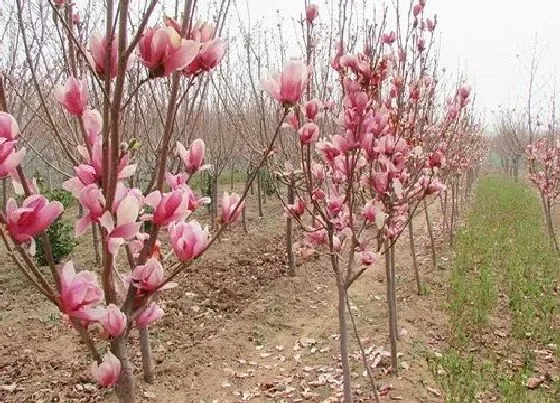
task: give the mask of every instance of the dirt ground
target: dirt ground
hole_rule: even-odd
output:
[[[281,209],[277,202],[268,200],[265,218],[259,219],[252,203],[248,215],[249,234],[244,234],[239,226],[232,231],[179,281],[180,286],[165,293],[161,299],[166,315],[153,329],[152,345],[156,362],[156,385],[148,385],[141,380],[141,366],[135,331],[131,335],[134,346],[130,349],[136,365],[140,400],[159,402],[256,402],[339,401],[341,386],[338,350],[337,298],[333,278],[324,258],[298,266],[296,278],[285,275]],[[381,260],[351,287],[351,307],[362,342],[374,367],[376,380],[384,391],[384,399],[412,402],[437,402],[443,400],[423,357],[426,349],[437,352],[445,341],[447,329],[445,313],[446,286],[450,264],[441,248],[442,240],[439,204],[433,204],[429,211],[436,217],[434,230],[438,238],[438,269],[432,269],[423,213],[415,219],[415,237],[422,279],[426,286],[426,295],[418,296],[416,292],[407,237],[403,236],[397,246],[397,259],[400,342],[400,368],[398,376],[386,374],[388,345],[384,266]],[[0,268],[0,400],[8,402],[93,401],[117,401],[112,391],[98,390],[89,373],[89,360],[76,334],[63,324],[57,311],[32,290],[7,260]],[[352,355],[353,385],[358,401],[372,401],[355,337],[351,347]],[[90,267],[93,259],[88,253],[90,239],[85,237],[73,256],[78,269]]]

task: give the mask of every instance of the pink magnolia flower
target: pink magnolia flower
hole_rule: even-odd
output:
[[[223,57],[225,52],[225,47],[224,42],[220,39],[215,39],[208,42],[203,42],[200,49],[193,61],[184,68],[183,73],[187,75],[195,75],[204,71],[209,71],[215,68],[219,64]]]
[[[90,39],[89,48],[91,57],[90,64],[95,72],[102,77],[108,74],[110,78],[115,78],[118,70],[118,46],[117,42],[114,38],[110,40],[110,45],[111,51],[109,56],[107,49],[107,44],[108,40],[104,37],[100,36],[95,32]],[[108,73],[105,70],[105,61],[110,55],[109,69]]]
[[[191,212],[188,208],[189,201],[188,196],[182,189],[179,189],[163,194],[159,191],[154,191],[147,195],[145,199],[145,202],[154,209],[153,214],[146,214],[143,216],[143,220],[150,220],[155,224],[159,226],[164,226],[176,221],[184,221],[189,216]]]
[[[194,220],[189,222],[180,222],[171,224],[169,231],[170,242],[176,257],[183,262],[189,262],[202,254],[209,242],[209,233],[207,228],[203,229],[202,228],[199,222]]]
[[[300,130],[298,131],[301,143],[304,144],[310,144],[317,140],[319,136],[319,132],[320,132],[319,128],[316,124],[308,122],[304,124]]]
[[[169,172],[167,172],[165,176],[165,180],[167,184],[172,190],[176,190],[181,187],[187,184],[188,180],[188,176],[184,173],[179,173],[176,175],[174,175]]]
[[[300,198],[298,198],[298,200],[293,204],[287,204],[285,208],[286,212],[287,215],[297,219],[305,212],[305,205],[304,201]]]
[[[306,116],[308,120],[314,120],[318,117],[320,110],[322,106],[322,102],[316,98],[313,99],[305,103],[303,108]]]
[[[43,196],[39,194],[29,195],[23,202],[19,209],[15,200],[10,198],[7,202],[6,207],[6,219],[8,232],[14,241],[19,243],[32,241],[32,255],[34,252],[34,247],[33,238],[38,234],[46,229],[59,217],[63,210],[62,204],[57,201],[50,202]]]
[[[100,220],[100,225],[108,231],[108,251],[115,257],[119,247],[125,240],[129,240],[133,238],[138,234],[141,223],[136,221],[138,217],[139,209],[139,204],[138,199],[131,195],[127,195],[119,204],[116,213],[116,224],[113,218],[110,211],[105,211]]]
[[[174,71],[182,69],[194,60],[200,48],[200,43],[196,41],[182,39],[173,27],[168,26],[157,28],[150,28],[146,29],[138,44],[138,49],[140,57],[140,61],[149,69],[151,77],[167,77]]]
[[[357,257],[359,260],[360,265],[365,266],[369,266],[376,262],[377,258],[376,254],[372,251],[368,250],[365,250],[358,252]]]
[[[362,209],[362,216],[366,221],[371,222],[375,222],[376,215],[377,211],[377,208],[374,200],[369,200]]]
[[[466,83],[465,83],[463,84],[462,84],[459,90],[459,94],[461,97],[462,98],[468,98],[470,95],[472,89],[470,85]]]
[[[26,154],[26,150],[23,146],[18,152],[16,149],[17,140],[8,140],[0,137],[0,178],[2,178],[15,171],[16,167],[22,163]]]
[[[102,315],[100,311],[94,308],[103,300],[103,292],[98,283],[96,274],[86,270],[76,274],[72,261],[67,261],[60,270],[60,310],[66,315],[88,321],[99,320]]]
[[[376,151],[387,155],[398,154],[396,153],[402,154],[406,152],[408,148],[406,141],[402,136],[397,139],[397,137],[393,135],[385,135],[380,137],[377,144]]]
[[[300,126],[300,124],[299,119],[296,113],[292,110],[290,110],[287,115],[282,127],[293,128],[291,129],[298,130]]]
[[[417,16],[423,11],[424,7],[424,6],[420,3],[413,6],[413,14],[415,17]]]
[[[164,313],[161,307],[159,307],[154,301],[136,318],[136,323],[139,328],[144,328],[149,326],[158,320],[162,317]]]
[[[387,172],[375,172],[372,176],[373,185],[375,190],[378,194],[382,194],[388,191],[389,187],[389,173]]]
[[[81,22],[81,18],[79,13],[77,12],[72,14],[72,23],[76,25],[79,25]]]
[[[74,116],[81,116],[86,108],[87,106],[89,93],[86,79],[78,80],[73,77],[69,77],[64,86],[57,85],[54,90],[54,95],[57,100],[68,112],[70,114]]]
[[[102,128],[103,123],[101,115],[98,110],[94,109],[88,109],[83,112],[82,116],[82,120],[87,136],[87,140],[90,146],[90,147],[94,145],[98,138]]]
[[[222,211],[221,218],[221,223],[227,223],[236,221],[239,217],[245,207],[245,201],[240,203],[241,198],[239,194],[235,193],[230,193],[224,192],[222,197],[221,210]]]
[[[283,71],[275,77],[271,77],[261,80],[261,88],[269,94],[274,99],[286,105],[292,105],[298,102],[300,99],[306,86],[308,78],[308,70],[306,65],[300,61],[289,61],[284,67]]]
[[[387,34],[387,33],[382,34],[381,39],[382,42],[389,45],[395,42],[397,38],[396,32],[392,31],[391,32]]]
[[[202,139],[195,139],[191,144],[189,150],[186,150],[184,146],[179,142],[176,143],[176,150],[182,161],[186,171],[189,176],[192,176],[196,172],[208,169],[211,165],[203,165],[204,156],[205,152],[205,147],[204,143]]]
[[[437,23],[435,17],[433,20],[429,18],[426,21],[426,25],[427,29],[429,32],[433,32],[435,30],[436,24]]]
[[[191,31],[191,39],[199,42],[203,43],[211,41],[214,37],[215,31],[215,26],[213,23],[205,22],[197,22]]]
[[[437,150],[429,156],[428,161],[428,166],[431,168],[441,168],[445,166],[446,162],[446,158],[444,153],[440,150]]]
[[[154,258],[147,259],[146,265],[140,265],[135,268],[132,275],[132,279],[135,285],[138,289],[147,291],[149,292],[158,289],[164,280],[164,268],[158,260]]]
[[[423,52],[426,48],[426,42],[424,38],[423,37],[419,37],[417,41],[417,48],[419,52]]]
[[[185,193],[188,201],[188,205],[187,209],[192,212],[199,208],[202,205],[209,204],[212,200],[208,197],[200,197],[196,196],[192,190],[189,185],[184,185],[179,189]]]
[[[16,121],[14,117],[6,112],[0,111],[0,139],[4,139],[6,141],[16,140],[19,133],[19,129]]]
[[[306,15],[306,20],[311,24],[312,24],[319,13],[319,9],[318,5],[314,4],[310,4],[306,7],[305,11]]]
[[[102,364],[97,364],[97,362],[93,362],[91,365],[91,372],[93,377],[98,383],[102,387],[110,387],[117,384],[118,382],[121,370],[121,364],[119,360],[115,355],[110,352],[107,352],[104,357]]]
[[[97,184],[93,183],[83,188],[80,192],[79,197],[79,201],[84,210],[84,214],[80,219],[76,221],[75,228],[76,236],[81,236],[94,222],[98,222],[102,215],[105,203],[105,199],[101,190]]]
[[[125,331],[127,324],[127,318],[125,313],[121,311],[117,305],[113,304],[109,304],[104,311],[103,316],[99,320],[103,325],[105,330],[110,336],[115,337],[119,336]]]

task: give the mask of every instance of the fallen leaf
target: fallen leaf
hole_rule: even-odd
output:
[[[437,390],[437,389],[426,386],[426,389],[430,392],[437,397],[441,397],[442,395],[442,393]]]
[[[526,385],[528,389],[533,390],[539,387],[540,385],[544,380],[545,379],[540,378],[532,377],[528,379]]]
[[[10,385],[2,385],[0,386],[0,390],[8,392],[10,392],[10,393],[15,391],[17,386],[16,383],[14,383]]]

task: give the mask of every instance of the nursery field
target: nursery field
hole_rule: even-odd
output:
[[[560,166],[555,59],[560,53],[554,2],[539,0],[522,9],[505,0],[475,0],[462,8],[443,0],[276,0],[9,0],[0,5],[0,328],[0,402],[219,403],[257,402],[380,403],[387,401],[420,402],[560,402]],[[511,25],[495,30],[497,19]]]
[[[559,322],[558,305],[558,259],[549,246],[542,230],[538,198],[529,187],[501,176],[481,177],[471,199],[461,207],[461,224],[451,248],[443,241],[440,200],[430,204],[439,258],[435,271],[429,261],[429,245],[422,211],[415,218],[417,252],[423,284],[422,296],[416,293],[407,238],[400,239],[397,250],[397,297],[399,304],[399,374],[386,373],[390,363],[388,357],[386,286],[382,262],[370,267],[349,293],[350,310],[383,400],[468,402],[472,401],[557,402],[560,373],[558,363]],[[237,228],[225,234],[208,258],[192,267],[176,289],[170,290],[161,301],[167,315],[153,327],[156,385],[145,384],[138,373],[141,400],[164,402],[307,401],[338,401],[341,389],[336,312],[337,297],[324,256],[298,266],[296,277],[287,277],[282,246],[282,222],[275,213],[259,219],[253,202],[248,210],[248,235]],[[113,401],[115,395],[92,384],[86,360],[81,360],[79,338],[67,330],[54,306],[34,303],[41,299],[10,264],[4,263],[1,270],[0,391],[2,401]],[[357,401],[373,401],[356,337],[353,333],[350,345],[353,385]],[[90,264],[93,258],[80,245],[72,256],[76,264]],[[136,337],[132,332],[133,360],[139,359]],[[281,210],[279,203],[268,200],[267,211]]]

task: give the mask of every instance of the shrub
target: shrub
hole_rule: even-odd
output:
[[[52,224],[46,232],[52,248],[52,252],[55,263],[59,264],[62,259],[69,255],[78,243],[73,234],[73,224],[63,221],[63,215]],[[43,193],[50,200],[56,200],[61,202],[66,210],[73,203],[73,197],[71,193],[61,189],[53,189]],[[36,260],[39,265],[44,265],[48,264],[43,245],[43,241],[41,237],[35,238],[36,246]]]

